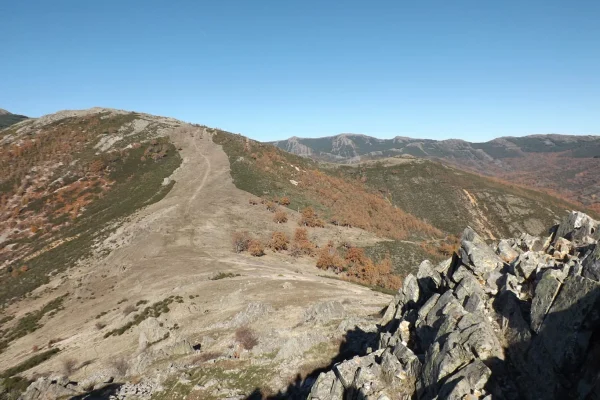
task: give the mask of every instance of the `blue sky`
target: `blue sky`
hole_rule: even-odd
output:
[[[295,136],[316,137],[346,132],[363,133],[381,137],[406,136],[432,138],[461,138],[478,142],[500,136],[546,133],[599,134],[600,126],[600,0],[559,1],[465,0],[382,1],[274,0],[162,1],[24,1],[0,2],[1,59],[0,64],[0,108],[35,117],[60,110],[104,106],[165,115],[241,133],[259,140],[275,140]]]

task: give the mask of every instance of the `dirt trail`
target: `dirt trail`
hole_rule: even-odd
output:
[[[67,272],[54,277],[51,283],[35,291],[38,297],[18,303],[11,311],[18,313],[37,308],[58,295],[70,293],[64,309],[47,321],[41,329],[13,343],[0,357],[1,368],[12,366],[31,356],[32,346],[42,346],[50,340],[60,338],[61,353],[50,361],[30,370],[27,374],[59,372],[63,361],[68,358],[91,363],[73,374],[76,379],[107,366],[116,357],[134,358],[139,356],[138,343],[139,331],[136,327],[119,336],[103,337],[106,332],[123,326],[132,317],[124,315],[123,310],[143,300],[153,303],[174,295],[183,296],[183,303],[172,304],[170,312],[160,317],[166,326],[178,325],[179,329],[167,342],[184,339],[197,344],[210,337],[210,349],[225,350],[233,339],[233,330],[216,328],[247,308],[248,303],[260,303],[273,310],[250,323],[261,338],[282,340],[299,335],[305,311],[311,304],[331,300],[345,302],[347,314],[361,316],[373,314],[389,301],[389,296],[352,284],[322,277],[312,258],[297,259],[271,252],[260,259],[231,252],[230,238],[232,231],[244,229],[265,241],[274,230],[283,230],[292,234],[299,216],[290,210],[290,220],[286,225],[272,222],[272,214],[260,206],[252,206],[247,202],[252,196],[234,187],[230,174],[228,157],[204,129],[187,127],[173,131],[171,138],[180,150],[183,161],[172,177],[176,182],[170,193],[162,200],[141,210],[115,231],[101,246],[110,252],[107,256],[94,258]],[[316,242],[322,244],[330,238],[342,239],[358,245],[371,244],[379,239],[361,230],[329,226],[309,232]],[[229,272],[240,275],[231,279],[210,280],[217,272]],[[317,332],[320,326],[309,326],[307,332]],[[106,324],[99,329],[97,323]]]

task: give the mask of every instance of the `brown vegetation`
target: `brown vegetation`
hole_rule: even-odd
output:
[[[289,245],[290,241],[288,237],[284,232],[277,231],[272,234],[271,242],[270,240],[269,247],[274,250],[277,251],[287,250]]]
[[[256,239],[252,239],[249,244],[248,249],[248,251],[252,256],[259,257],[264,255],[264,247],[261,241]]]
[[[247,231],[237,231],[232,233],[231,241],[232,243],[233,249],[236,253],[240,253],[248,250],[250,244],[251,238]]]
[[[302,212],[301,217],[299,221],[299,225],[303,226],[312,227],[324,227],[323,220],[319,219],[315,211],[310,207],[306,207]]]
[[[277,205],[275,202],[268,200],[270,201],[266,201],[265,204],[266,209],[271,212],[275,212],[277,209]]]
[[[319,252],[319,254],[316,265],[319,269],[330,270],[338,274],[344,273],[344,277],[349,280],[358,282],[369,285],[382,287],[388,289],[399,289],[402,283],[401,278],[393,274],[391,258],[387,256],[377,264],[364,254],[364,249],[352,247],[347,250],[343,259],[331,241]]]
[[[235,333],[235,339],[242,345],[244,349],[249,350],[255,347],[258,343],[258,339],[255,333],[251,328],[245,326],[237,329]]]
[[[288,221],[288,216],[286,212],[282,210],[277,210],[273,218],[273,221],[277,223],[284,223]]]
[[[281,197],[278,202],[280,205],[287,206],[290,204],[290,200],[289,197],[285,196],[283,197]]]
[[[326,246],[319,251],[319,255],[316,264],[317,268],[325,270],[331,270],[337,273],[343,272],[346,266],[343,258],[339,254],[332,241],[330,241],[327,246]]]
[[[305,255],[311,256],[314,254],[316,246],[313,242],[311,242],[308,236],[308,232],[306,228],[296,228],[294,236],[294,240],[291,249],[291,255],[295,257]]]

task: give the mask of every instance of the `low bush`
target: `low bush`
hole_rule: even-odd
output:
[[[346,267],[344,260],[339,254],[333,243],[329,241],[328,245],[323,248],[319,251],[319,256],[317,260],[316,267],[325,270],[331,270],[337,273],[344,271]]]
[[[290,242],[288,236],[283,232],[277,231],[272,234],[271,242],[270,240],[269,247],[274,250],[277,251],[287,250]]]
[[[311,242],[308,236],[308,232],[306,228],[297,228],[294,234],[294,241],[292,245],[290,250],[290,254],[295,257],[306,255],[311,256],[315,254],[316,245],[312,242]]]
[[[231,278],[239,276],[242,276],[239,274],[235,274],[231,272],[226,272],[228,273],[223,272],[219,272],[219,273],[208,279],[213,280],[218,280],[222,279]]]
[[[237,329],[235,333],[235,338],[246,350],[250,350],[255,347],[258,343],[258,339],[255,333],[251,328],[245,326]]]
[[[324,227],[324,222],[320,219],[318,217],[315,211],[311,207],[307,207],[302,211],[302,215],[299,221],[299,225],[303,226],[312,227]]]
[[[271,201],[266,201],[265,204],[266,209],[271,212],[275,212],[277,209],[277,205],[275,202]]]
[[[281,210],[277,210],[273,218],[273,221],[277,223],[284,223],[288,221],[288,215],[285,211]]]
[[[236,253],[240,253],[247,250],[250,244],[251,238],[247,231],[237,231],[232,233],[231,241],[232,243],[233,249]]]
[[[264,255],[264,247],[262,243],[258,240],[255,239],[251,240],[248,249],[248,251],[252,256],[259,257]]]

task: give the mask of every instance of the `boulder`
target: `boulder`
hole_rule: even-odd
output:
[[[571,211],[560,223],[555,234],[553,244],[555,244],[561,237],[580,245],[592,243],[600,238],[599,223],[584,213],[576,211]]]

